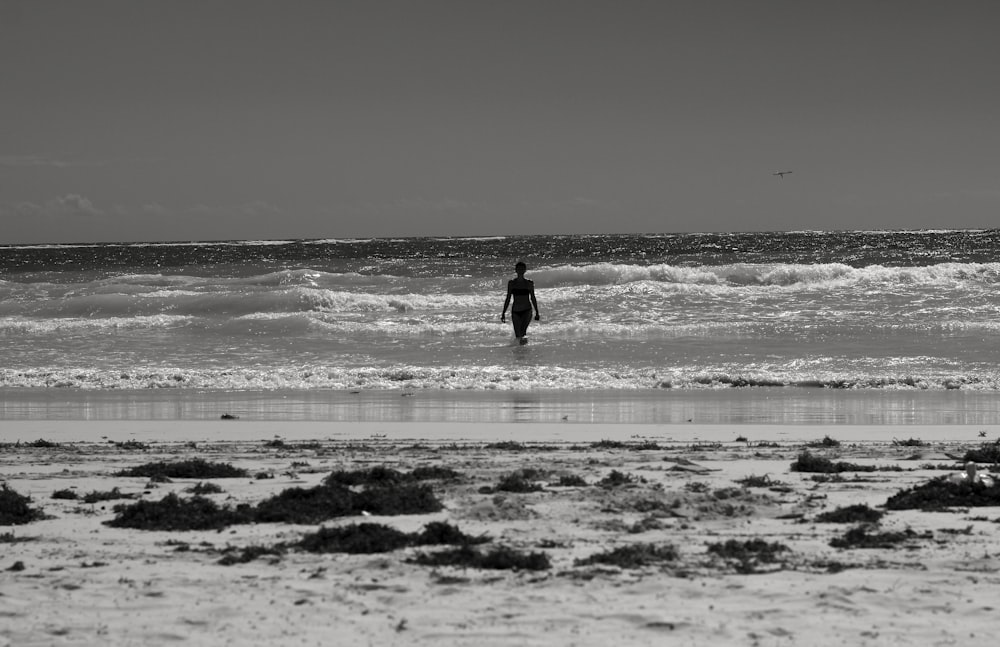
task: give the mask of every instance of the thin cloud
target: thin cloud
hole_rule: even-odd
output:
[[[238,210],[245,215],[251,216],[266,215],[281,215],[281,210],[277,206],[263,201],[255,201],[239,206]]]
[[[0,155],[0,166],[19,168],[42,167],[60,168],[104,166],[108,162],[100,160],[87,160],[75,159],[67,155],[52,156],[42,155]]]
[[[170,215],[171,211],[166,207],[157,203],[149,203],[141,206],[140,210],[144,214],[158,216],[165,216]]]
[[[502,213],[514,206],[524,209],[567,210],[592,210],[615,206],[614,204],[582,196],[550,200],[528,200],[506,203],[496,202],[466,201],[450,198],[431,199],[420,197],[408,197],[380,203],[368,202],[341,206],[340,208],[355,212],[375,214],[384,213],[407,213],[405,212],[458,214],[469,213]]]
[[[73,193],[51,199],[42,204],[27,202],[22,202],[15,206],[14,211],[17,215],[24,217],[39,216],[79,216],[90,217],[102,215],[102,211],[98,208],[87,198],[79,194]]]
[[[426,213],[448,213],[465,212],[473,210],[481,210],[490,206],[483,203],[476,203],[447,198],[434,200],[420,197],[409,197],[381,203],[367,202],[343,206],[343,208],[356,212],[376,214],[383,213],[415,212]]]

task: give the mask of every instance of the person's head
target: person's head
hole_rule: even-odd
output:
[[[526,270],[526,264],[522,261],[518,261],[515,266],[515,270],[518,275],[523,275]]]

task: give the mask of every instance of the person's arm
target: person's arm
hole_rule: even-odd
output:
[[[534,319],[537,321],[540,320],[540,315],[537,302],[535,295],[533,283],[532,284],[529,295],[530,295],[530,300],[533,306],[535,311],[535,315]]]
[[[503,309],[501,315],[501,322],[505,322],[505,317],[507,309],[510,303],[512,297],[511,286],[511,281],[508,282],[506,298],[504,302]]]

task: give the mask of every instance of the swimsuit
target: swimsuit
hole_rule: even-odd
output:
[[[508,291],[514,298],[511,311],[511,319],[516,337],[521,338],[525,336],[528,325],[531,320],[532,308],[529,298],[533,291],[533,283],[529,280],[524,280],[532,287],[512,287],[511,284],[515,280],[511,280],[508,285]]]

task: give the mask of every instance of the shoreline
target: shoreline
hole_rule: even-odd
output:
[[[0,388],[0,422],[42,420],[84,420],[183,421],[218,420],[223,413],[237,416],[242,420],[286,422],[557,423],[685,425],[696,424],[844,425],[1000,425],[1000,393],[969,391],[883,390],[839,390],[790,387],[752,387],[696,390],[507,391],[401,390],[391,391],[223,391],[188,389],[98,390]]]
[[[140,442],[172,445],[201,442],[220,443],[251,443],[280,439],[284,441],[317,441],[390,444],[423,442],[476,444],[500,442],[565,445],[594,443],[606,440],[628,443],[654,442],[668,447],[695,444],[708,444],[738,448],[763,443],[787,446],[817,442],[828,436],[844,443],[875,445],[889,445],[909,440],[950,444],[977,443],[1000,438],[1000,426],[940,425],[818,425],[698,424],[676,425],[554,423],[362,422],[336,423],[309,421],[250,421],[242,420],[178,421],[68,420],[0,420],[0,444],[26,444],[38,441],[73,444]]]

